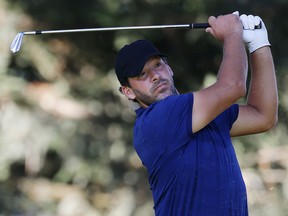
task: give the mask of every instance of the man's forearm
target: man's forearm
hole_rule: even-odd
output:
[[[223,58],[218,74],[218,83],[223,83],[225,86],[234,85],[236,86],[239,85],[244,87],[242,89],[245,96],[246,88],[246,82],[248,67],[248,62],[246,53],[245,48],[242,42],[242,38],[236,39],[238,38],[228,38],[232,41],[224,41],[223,54]]]
[[[268,129],[274,126],[277,121],[278,111],[278,98],[277,85],[274,65],[270,47],[266,46],[261,48],[257,50],[251,54],[251,69],[252,71],[250,87],[247,100],[247,105],[251,106],[263,116],[266,125],[267,125]]]

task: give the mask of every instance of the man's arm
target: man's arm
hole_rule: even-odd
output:
[[[193,133],[199,131],[212,121],[213,119],[243,96],[245,96],[246,90],[246,80],[248,67],[246,51],[242,39],[243,31],[243,27],[240,21],[239,16],[230,14],[231,15],[219,16],[218,18],[210,17],[208,21],[211,27],[207,29],[207,32],[211,33],[214,37],[223,43],[223,56],[216,83],[209,87],[201,90],[194,93],[194,101],[192,115],[192,129]]]
[[[251,54],[251,82],[246,105],[241,105],[239,111],[239,115],[230,132],[231,136],[237,136],[258,133],[267,131],[275,125],[278,119],[278,96],[276,79],[274,65],[266,28],[264,23],[259,17],[250,15],[246,16],[244,13],[240,18],[245,29],[250,27],[248,26],[253,26],[253,23],[258,24],[258,22],[262,22],[262,29],[256,30],[254,31],[244,30],[243,36],[244,42],[247,43],[249,51]]]
[[[271,52],[270,47],[266,46],[257,50],[251,54],[251,66],[252,74],[249,92],[246,105],[240,105],[239,110],[239,115],[230,132],[231,136],[235,136],[251,134],[257,133],[264,132],[268,130],[273,127],[276,123],[278,118],[278,97],[276,79],[274,66]]]

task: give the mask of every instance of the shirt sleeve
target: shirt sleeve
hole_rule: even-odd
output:
[[[237,119],[238,118],[239,110],[239,105],[237,104],[235,104],[231,106],[228,110],[228,114],[229,118],[228,117],[229,129],[233,128],[232,127],[232,126]]]

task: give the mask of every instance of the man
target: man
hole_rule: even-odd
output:
[[[245,186],[230,137],[258,133],[266,131],[273,127],[277,121],[277,88],[274,67],[266,29],[263,21],[261,29],[253,29],[262,20],[258,17],[242,15],[235,13],[217,17],[210,16],[208,21],[211,27],[205,30],[218,40],[223,43],[223,58],[218,73],[217,81],[209,87],[192,93],[179,94],[173,83],[173,72],[166,60],[166,56],[158,51],[151,42],[144,40],[139,40],[123,47],[119,52],[115,64],[116,74],[121,84],[121,92],[129,99],[137,103],[139,107],[136,111],[137,117],[134,127],[134,146],[149,175],[149,181],[153,195],[155,215],[162,216],[248,216],[246,191]],[[248,64],[244,40],[250,52],[252,76],[246,105],[238,105],[234,103],[246,94],[246,80]]]

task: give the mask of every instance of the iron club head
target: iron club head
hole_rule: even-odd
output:
[[[19,33],[18,33],[12,42],[11,46],[10,47],[10,48],[13,54],[14,53],[15,53],[19,51],[21,46],[24,34],[25,33],[21,32]]]

